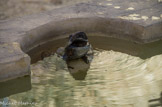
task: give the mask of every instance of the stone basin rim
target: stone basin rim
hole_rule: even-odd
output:
[[[47,42],[52,39],[67,38],[68,35],[75,32],[78,31],[83,31],[87,33],[91,33],[95,34],[99,33],[104,34],[105,37],[110,37],[114,38],[127,40],[139,43],[144,43],[149,41],[146,40],[145,42],[145,39],[141,39],[139,38],[144,37],[143,34],[145,27],[139,25],[135,23],[127,21],[120,19],[105,18],[99,17],[88,17],[84,18],[73,18],[54,21],[52,21],[48,23],[35,28],[28,31],[25,34],[17,36],[16,41],[14,37],[8,38],[9,42],[8,40],[9,44],[11,41],[14,42],[19,43],[21,49],[15,51],[21,51],[20,53],[25,55],[21,55],[25,58],[24,56],[28,56],[25,54],[32,49],[33,49],[38,46]],[[5,59],[3,59],[2,58],[1,64],[3,64],[3,60],[6,64]],[[130,32],[126,32],[127,28],[128,29],[128,27]],[[30,62],[26,62],[29,63],[26,65],[30,65]],[[64,37],[61,35],[67,35],[66,37],[64,36]],[[70,28],[69,25],[72,25]],[[28,58],[29,59],[30,59],[29,55]],[[13,60],[11,63],[14,62]],[[64,26],[61,25],[65,24],[64,25]],[[116,29],[113,28],[116,27]],[[4,43],[7,44],[7,43],[8,42]],[[82,24],[85,23],[87,24]]]
[[[133,22],[121,19],[115,18],[107,18],[99,17],[93,16],[95,17],[86,17],[74,18],[58,20],[49,22],[38,27],[37,27],[25,32],[25,34],[18,36],[20,37],[13,42],[17,42],[20,44],[21,48],[24,52],[27,52],[35,47],[36,47],[41,44],[43,44],[51,40],[51,39],[56,40],[62,38],[68,38],[68,35],[78,31],[82,31],[88,33],[99,33],[106,37],[108,37],[125,40],[140,44],[144,44],[157,41],[161,39],[161,37],[160,36],[152,37],[153,38],[147,37],[148,36],[144,33],[147,32],[144,30],[148,27],[145,27]],[[32,40],[27,40],[27,38],[32,38]],[[42,40],[42,41],[38,43],[36,42],[40,41],[41,38]],[[63,23],[67,23],[64,25],[62,26]],[[35,43],[29,43],[33,41]],[[84,22],[87,24],[82,24]],[[48,40],[44,39],[47,38],[48,38]],[[68,26],[73,25],[70,27]],[[160,23],[155,23],[158,24]],[[116,27],[115,29],[113,28]],[[12,42],[12,37],[11,40]],[[33,46],[28,46],[31,45]]]

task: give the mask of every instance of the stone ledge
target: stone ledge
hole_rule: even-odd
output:
[[[19,44],[14,42],[15,43],[6,44],[8,43],[2,44],[0,44],[0,51],[1,49],[0,54],[0,82],[3,81],[5,81],[19,77],[25,76],[26,75],[30,75],[30,57],[28,55],[21,51],[20,46]]]

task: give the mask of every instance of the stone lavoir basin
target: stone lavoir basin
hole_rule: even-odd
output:
[[[162,5],[160,1],[143,0],[143,1],[138,0],[134,1],[124,0],[124,2],[119,2],[119,0],[101,0],[99,3],[97,0],[93,0],[86,3],[81,3],[60,8],[42,13],[8,20],[0,21],[0,92],[0,98],[8,97],[9,101],[11,107],[31,106],[38,107],[150,107],[161,106],[162,92],[162,41],[160,40],[162,35],[162,20],[161,15]],[[69,71],[65,62],[55,54],[56,50],[60,47],[65,46],[68,40],[68,35],[78,31],[83,31],[88,35],[89,41],[92,45],[94,49],[94,57],[87,71],[84,80],[75,80],[74,76]],[[80,64],[72,64],[76,67],[84,68],[86,65],[81,62]],[[42,55],[47,57],[42,60]]]
[[[59,57],[55,54],[45,58],[38,62],[31,65],[31,75],[32,89],[26,92],[10,96],[9,99],[10,102],[16,102],[20,101],[27,102],[34,102],[37,104],[33,104],[37,107],[148,107],[154,105],[160,105],[160,100],[162,88],[162,54],[147,57],[137,56],[132,55],[138,53],[132,51],[131,50],[132,54],[124,53],[112,47],[118,44],[113,44],[113,42],[117,43],[122,44],[120,40],[113,39],[114,41],[110,38],[105,38],[101,41],[107,42],[109,44],[100,44],[100,45],[110,46],[110,49],[106,49],[107,47],[103,49],[99,48],[94,48],[94,57],[86,76],[84,80],[77,80],[70,74],[66,63]],[[126,43],[124,48],[134,49],[139,48],[145,50],[146,47],[135,47],[131,47],[131,44]],[[157,42],[152,44],[148,44],[147,48],[151,48],[150,46],[157,46],[161,47],[162,44],[160,40],[161,45]],[[74,68],[78,66],[84,69],[85,64],[79,63],[80,65],[74,62],[76,64],[72,64]],[[92,44],[94,47],[98,43]],[[109,40],[113,41],[111,46],[111,44]],[[79,74],[80,78],[83,74]],[[100,38],[95,38],[96,41]],[[119,48],[122,49],[122,47]]]

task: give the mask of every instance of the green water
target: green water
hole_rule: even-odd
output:
[[[149,100],[159,98],[162,90],[162,55],[158,55],[144,60],[138,57],[136,57],[123,53],[113,51],[99,50],[95,51],[94,58],[87,73],[85,80],[76,80],[72,77],[68,71],[66,63],[60,58],[55,55],[44,59],[43,61],[40,61],[35,64],[31,65],[32,73],[32,90],[22,93],[10,96],[9,98],[10,102],[34,102],[34,104],[23,104],[9,105],[12,107],[147,107],[152,104],[150,104]],[[83,67],[83,64],[80,64],[81,68]]]

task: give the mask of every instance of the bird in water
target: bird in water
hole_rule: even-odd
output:
[[[80,58],[86,63],[90,63],[92,61],[93,57],[93,51],[92,47],[88,41],[88,37],[87,37],[86,33],[82,32],[77,32],[75,33],[70,35],[69,38],[67,45],[66,44],[65,48],[61,48],[57,50],[57,53],[62,56],[64,60],[68,62],[69,61],[76,59],[80,59]],[[59,51],[62,50],[63,50],[63,53]]]

